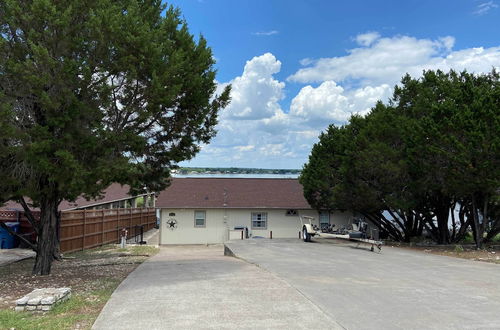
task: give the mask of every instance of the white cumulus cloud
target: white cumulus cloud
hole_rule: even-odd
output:
[[[347,90],[337,84],[333,81],[325,81],[316,88],[310,85],[303,87],[291,103],[289,116],[301,118],[310,128],[323,129],[330,123],[341,124],[345,123],[353,114],[366,114],[375,104],[378,100],[387,101],[392,92],[392,88],[388,85],[384,84],[377,86],[367,86],[362,88]]]
[[[223,117],[230,118],[247,119],[259,119],[269,117],[281,110],[279,102],[284,96],[283,90],[286,84],[273,78],[273,74],[279,72],[281,67],[281,62],[276,59],[271,53],[267,53],[260,56],[257,56],[246,62],[242,75],[229,82],[232,86],[231,101],[229,107],[224,110]]]
[[[340,122],[346,121],[350,116],[347,112],[349,103],[348,99],[344,94],[344,89],[333,81],[327,81],[322,83],[319,87],[315,88],[308,86],[303,87],[294,99],[292,100],[290,108],[290,115],[299,117],[308,120],[317,120],[319,119]]]
[[[413,76],[419,76],[424,69],[441,69],[446,71],[452,68],[458,70],[465,69],[476,72],[489,72],[493,66],[497,67],[500,62],[500,47],[484,48],[473,48],[457,51],[453,51],[455,39],[449,35],[435,40],[429,39],[419,39],[408,36],[398,36],[373,39],[364,34],[358,36],[360,42],[367,46],[349,50],[347,55],[306,61],[307,67],[300,69],[288,78],[289,81],[304,83],[319,82],[331,80],[340,83],[348,79],[358,81],[362,86],[387,84],[392,85],[396,84],[405,73],[409,73]]]
[[[227,166],[281,168],[300,168],[305,161],[320,132],[330,124],[344,124],[352,114],[366,115],[379,99],[386,102],[393,92],[393,87],[406,72],[417,78],[424,69],[440,69],[447,71],[451,68],[477,73],[488,72],[494,67],[499,68],[500,58],[500,46],[487,48],[480,47],[455,50],[455,38],[449,36],[433,39],[420,39],[408,36],[381,37],[377,32],[369,32],[357,36],[354,40],[358,46],[343,55],[320,59],[307,58],[301,61],[302,67],[287,80],[303,84],[297,95],[291,95],[290,108],[285,108],[281,104],[285,97],[285,83],[275,76],[281,71],[281,63],[271,52],[256,56],[246,62],[241,75],[219,85],[218,91],[228,84],[232,84],[231,105],[222,111],[217,129],[218,134],[209,145],[203,146],[202,150],[190,164],[194,166]]]
[[[380,34],[377,32],[368,32],[366,33],[357,35],[355,39],[358,44],[365,47],[369,46],[376,40],[380,38]]]

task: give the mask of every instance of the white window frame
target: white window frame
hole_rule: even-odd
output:
[[[204,210],[195,210],[194,213],[194,227],[197,228],[205,228],[206,226],[206,211]],[[203,225],[199,225],[197,224],[197,220],[200,220],[203,219]],[[203,218],[199,217],[197,217],[197,214],[199,214],[201,213],[203,214]]]
[[[268,219],[268,213],[266,212],[252,212],[251,215],[251,229],[254,230],[265,230],[267,229]],[[254,226],[254,222],[263,222],[264,224],[264,226]]]
[[[330,216],[330,212],[328,211],[320,211],[319,214],[319,225],[321,229],[323,224],[330,225],[331,221]],[[320,221],[322,220],[322,214],[323,216],[327,215],[328,217],[328,221],[327,223],[325,222]]]

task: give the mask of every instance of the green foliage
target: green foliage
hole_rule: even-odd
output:
[[[171,7],[161,16],[165,8],[160,1],[48,1],[42,0],[24,1],[8,0],[1,3],[0,40],[0,119],[3,174],[13,183],[2,196],[26,195],[37,201],[47,188],[39,185],[41,177],[57,185],[58,198],[73,199],[83,193],[94,196],[113,181],[130,183],[135,188],[161,189],[168,183],[168,169],[180,161],[192,158],[199,149],[198,143],[208,143],[215,134],[214,127],[219,109],[227,104],[229,88],[220,96],[213,97],[216,88],[213,56],[202,35],[197,42],[190,33],[178,10]]]
[[[460,240],[465,236],[468,228],[474,228],[477,243],[482,244],[484,230],[489,232],[485,239],[492,239],[500,230],[498,189],[500,185],[500,94],[499,75],[494,69],[490,74],[477,75],[461,72],[426,71],[420,79],[414,79],[407,75],[402,80],[401,85],[395,87],[394,95],[389,104],[378,103],[365,118],[352,117],[347,125],[340,127],[330,126],[314,146],[300,178],[307,200],[317,209],[349,209],[364,215],[395,239],[407,240],[411,237],[421,235],[423,228],[427,229],[440,244]],[[450,229],[450,213],[454,213],[458,206],[460,210],[459,222],[453,217]]]
[[[463,239],[462,239],[461,243],[468,244],[470,244],[474,243],[474,237],[472,233],[468,232],[467,233]]]
[[[27,196],[42,209],[42,227],[49,222],[48,213],[55,217],[58,203],[63,199],[72,200],[83,194],[94,198],[112,182],[131,184],[134,193],[142,190],[159,191],[168,185],[169,172],[178,162],[192,158],[199,150],[199,144],[208,143],[215,134],[218,111],[229,103],[230,86],[216,96],[214,57],[203,36],[194,39],[178,9],[164,6],[160,0],[127,0],[77,1],[33,0],[29,1],[5,0],[0,3],[0,166],[0,201]],[[57,225],[51,224],[48,232],[53,233]]]
[[[141,197],[137,197],[136,200],[136,206],[137,208],[141,208],[144,207],[145,203],[144,198],[142,195]]]

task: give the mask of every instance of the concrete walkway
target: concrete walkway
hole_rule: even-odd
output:
[[[32,258],[36,256],[35,252],[29,249],[25,249],[16,248],[12,249],[0,249],[0,266],[2,266],[15,262],[23,260],[28,258]]]
[[[93,329],[274,329],[342,329],[338,324],[292,287],[272,274],[256,266],[235,258],[223,256],[223,246],[175,246],[162,248],[159,253],[142,264],[126,278],[113,294],[94,324]]]
[[[143,234],[143,239],[146,243],[147,245],[158,246],[159,244],[159,229],[153,228]],[[137,236],[139,237],[133,237],[127,240],[127,244],[135,244],[136,240],[139,241],[141,237]]]

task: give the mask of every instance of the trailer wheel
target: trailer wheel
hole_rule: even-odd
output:
[[[304,242],[310,242],[311,240],[311,236],[308,232],[306,226],[303,226],[303,229],[302,234]]]

